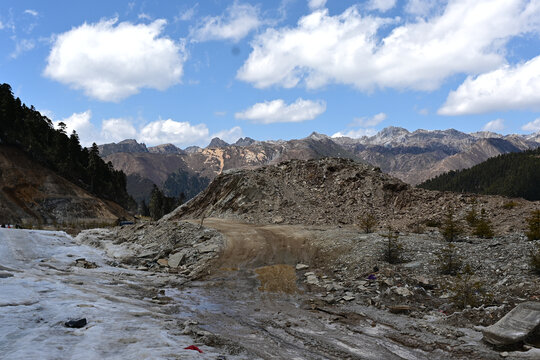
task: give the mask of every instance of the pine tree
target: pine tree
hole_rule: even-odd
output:
[[[373,228],[377,225],[377,220],[374,215],[370,212],[368,212],[361,216],[359,220],[360,226],[364,231],[366,233],[371,233],[373,232]]]
[[[486,213],[484,208],[483,210],[482,208],[480,217],[476,223],[476,225],[472,234],[478,237],[487,239],[488,238],[493,238],[494,234],[493,230],[492,229],[491,223],[487,218]]]
[[[399,240],[399,236],[390,226],[386,235],[381,235],[386,238],[386,243],[383,252],[383,260],[391,264],[397,264],[403,261],[402,257],[403,247]]]
[[[454,218],[454,209],[449,208],[442,225],[441,233],[445,239],[450,242],[454,241],[463,233],[463,229],[460,225],[459,221]]]
[[[151,193],[149,204],[149,211],[150,215],[153,220],[158,220],[164,215],[163,210],[163,194],[155,184],[154,183],[153,189]]]

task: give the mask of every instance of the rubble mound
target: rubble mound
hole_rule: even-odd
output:
[[[333,225],[358,223],[360,218],[369,213],[376,217],[379,228],[390,226],[400,229],[409,229],[442,220],[450,206],[459,218],[464,218],[466,213],[474,207],[477,211],[484,210],[498,232],[508,232],[524,229],[523,219],[534,209],[535,203],[519,199],[513,199],[514,207],[503,206],[510,201],[504,197],[432,191],[414,188],[400,180],[383,173],[377,168],[348,159],[324,158],[315,160],[293,160],[254,169],[243,169],[227,171],[215,178],[205,191],[169,215],[169,219],[212,217],[233,218],[252,223],[278,223],[311,225],[320,224]]]

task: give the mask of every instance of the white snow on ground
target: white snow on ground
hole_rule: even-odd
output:
[[[73,238],[63,232],[0,229],[0,358],[14,359],[215,359],[220,354],[218,350],[202,345],[203,354],[183,348],[193,344],[193,339],[181,334],[181,325],[186,319],[186,315],[164,310],[166,306],[153,303],[146,290],[160,290],[153,287],[153,282],[160,283],[159,275],[108,266],[108,258],[100,250],[76,243]],[[88,319],[88,325],[80,329],[71,329],[64,326],[66,320],[84,318]],[[97,263],[98,268],[87,269],[73,265],[78,257]]]

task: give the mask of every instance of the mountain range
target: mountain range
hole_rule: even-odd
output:
[[[100,153],[104,160],[112,162],[114,167],[126,173],[128,192],[137,200],[147,199],[153,184],[159,185],[168,196],[177,196],[180,188],[189,199],[203,189],[211,179],[226,170],[236,168],[251,168],[294,159],[308,160],[329,157],[346,158],[373,165],[411,185],[415,185],[445,172],[468,168],[497,155],[537,148],[540,144],[540,133],[525,135],[502,135],[490,132],[463,133],[454,129],[442,130],[418,130],[411,132],[401,127],[387,127],[373,136],[366,136],[356,139],[345,137],[332,137],[314,132],[304,139],[258,141],[247,137],[230,144],[218,138],[213,138],[206,148],[192,146],[182,150],[171,143],[150,147],[132,140],[125,140],[118,143],[104,144],[99,146]],[[193,189],[193,183],[199,184]]]

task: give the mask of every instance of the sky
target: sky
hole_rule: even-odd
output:
[[[130,137],[151,146],[170,142],[182,148],[193,145],[205,146],[216,136],[230,143],[246,136],[259,140],[304,138],[314,131],[332,136],[360,137],[373,134],[388,126],[401,126],[411,131],[455,128],[465,132],[488,131],[525,134],[540,131],[540,0],[371,0],[363,1],[323,0],[239,1],[177,1],[145,0],[125,1],[1,0],[0,8],[0,81],[10,84],[15,95],[28,105],[32,105],[55,123],[64,122],[70,132],[76,129],[83,145],[117,142]]]

